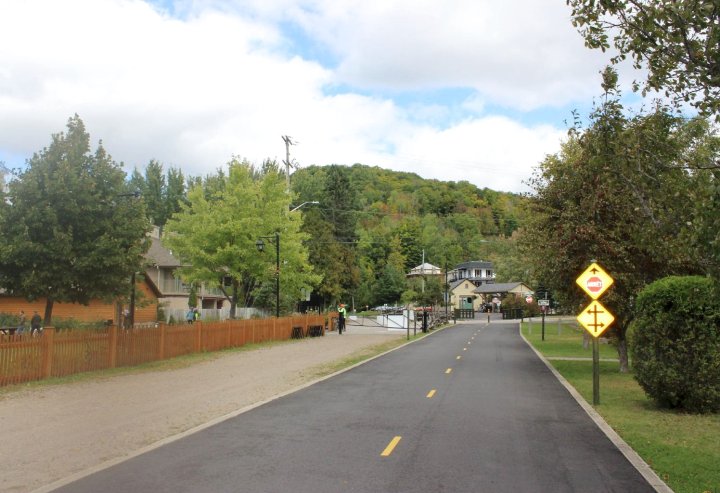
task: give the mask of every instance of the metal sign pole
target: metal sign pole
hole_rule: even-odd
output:
[[[593,405],[598,405],[600,402],[599,373],[599,337],[592,337],[593,343]]]

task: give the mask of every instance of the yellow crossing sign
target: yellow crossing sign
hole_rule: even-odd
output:
[[[594,300],[598,299],[613,283],[614,279],[596,263],[592,263],[576,280],[577,285]]]
[[[613,315],[602,305],[597,301],[592,301],[577,317],[578,322],[594,337],[598,337],[612,324],[615,319]]]

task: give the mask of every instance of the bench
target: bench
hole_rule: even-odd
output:
[[[323,336],[324,334],[324,327],[321,325],[312,325],[308,327],[308,334],[310,337],[314,337]]]

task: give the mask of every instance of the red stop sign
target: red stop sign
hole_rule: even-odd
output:
[[[602,289],[603,285],[602,281],[599,277],[593,276],[587,280],[587,289],[592,292],[595,293],[599,292]]]

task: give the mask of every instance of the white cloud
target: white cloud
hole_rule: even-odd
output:
[[[211,174],[234,154],[260,163],[265,157],[284,159],[283,134],[300,141],[291,151],[300,165],[361,163],[417,172],[423,177],[467,181],[501,190],[525,190],[521,182],[546,153],[557,151],[562,132],[550,125],[532,127],[486,113],[489,105],[529,109],[583,100],[598,92],[597,61],[572,29],[563,5],[531,0],[368,1],[354,0],[259,0],[231,2],[177,2],[174,11],[180,18],[139,0],[7,0],[0,8],[0,46],[11,48],[0,50],[0,156],[30,155],[50,143],[50,135],[63,130],[67,118],[78,112],[95,142],[101,138],[114,159],[142,168],[151,159],[182,168],[188,174]],[[326,89],[344,84],[359,90],[418,91],[435,88],[470,88],[475,94],[453,108],[434,100],[402,106],[387,96],[369,96],[348,91],[330,95]],[[292,54],[293,44],[282,31],[280,22],[300,22],[314,41],[333,51],[340,65],[329,68]],[[451,123],[459,110],[469,111],[476,116]]]

